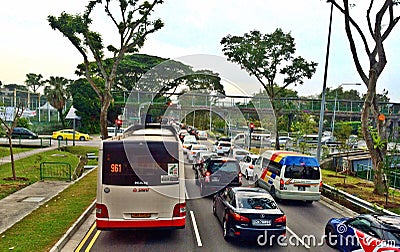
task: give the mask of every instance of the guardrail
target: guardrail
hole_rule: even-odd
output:
[[[326,184],[323,184],[322,189],[323,191],[327,191],[337,196],[341,197],[345,200],[369,212],[376,213],[383,213],[389,215],[397,215],[397,214],[383,208],[381,208],[371,203],[345,192],[334,187]]]

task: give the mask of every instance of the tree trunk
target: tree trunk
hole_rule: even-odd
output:
[[[279,116],[277,112],[275,114],[275,110],[274,109],[275,119],[275,128],[274,126],[275,130],[274,128],[276,134],[275,141],[275,148],[276,150],[280,150],[279,137],[278,122],[278,118]]]
[[[369,73],[369,78],[368,89],[364,103],[361,115],[362,127],[362,133],[366,142],[366,144],[370,154],[372,162],[372,168],[374,171],[374,193],[379,195],[383,195],[385,191],[385,187],[384,183],[383,178],[384,156],[386,152],[386,144],[383,145],[383,147],[375,144],[372,138],[371,132],[369,128],[369,116],[371,112],[374,119],[376,120],[378,116],[378,112],[376,108],[375,100],[376,96],[376,83],[378,77],[375,70],[371,69]],[[386,140],[385,139],[382,121],[377,123],[378,129],[378,133],[382,140]]]
[[[8,137],[9,144],[10,148],[10,152],[11,164],[12,172],[13,180],[16,180],[17,179],[16,174],[14,160],[13,153],[12,140],[11,135],[6,136]]]
[[[62,128],[65,128],[65,123],[62,113],[62,109],[58,109],[59,118],[60,118],[62,124]]]
[[[110,92],[106,92],[106,94],[105,92],[102,100],[101,98],[101,106],[100,119],[101,133],[101,137],[102,139],[106,139],[108,138],[107,123],[107,119],[108,109],[110,105],[112,97]]]

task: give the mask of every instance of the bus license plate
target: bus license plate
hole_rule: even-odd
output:
[[[299,186],[298,189],[298,191],[305,191],[305,187],[303,186]]]
[[[255,226],[271,226],[271,220],[263,219],[253,219],[252,221],[252,225]]]
[[[131,216],[133,218],[150,218],[151,216],[151,214],[149,213],[132,213]]]

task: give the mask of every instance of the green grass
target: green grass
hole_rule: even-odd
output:
[[[374,187],[373,182],[368,181],[363,179],[351,176],[345,176],[345,178],[335,177],[336,173],[330,170],[322,169],[322,173],[323,183],[337,188],[348,193],[356,196],[369,202],[375,204],[380,207],[383,207],[395,213],[400,214],[400,191],[398,190],[389,189],[388,205],[385,207],[386,201],[385,196],[380,196],[373,193]]]
[[[10,151],[9,147],[0,146],[0,158],[2,158],[10,155]],[[17,153],[29,151],[33,149],[34,148],[25,148],[13,147],[13,154],[17,154]]]
[[[34,211],[29,215],[3,233],[0,239],[0,251],[49,251],[79,217],[86,208],[95,200],[96,193],[97,169],[69,187],[54,198]]]
[[[70,164],[73,170],[79,162],[78,155],[84,155],[89,152],[98,152],[98,148],[94,147],[74,146],[70,147],[66,147],[64,151],[52,150],[41,153],[18,160],[15,161],[15,165],[16,175],[18,179],[14,181],[6,178],[12,178],[12,172],[11,163],[0,165],[0,200],[12,193],[40,180],[40,162],[66,162]],[[98,162],[94,160],[90,160],[90,165],[94,165]],[[58,155],[53,154],[62,154],[62,156]]]

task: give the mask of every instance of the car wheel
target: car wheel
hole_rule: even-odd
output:
[[[214,198],[213,203],[212,209],[214,216],[217,216],[216,211],[215,200]]]
[[[258,176],[259,175],[255,175],[255,177],[253,178],[255,182],[254,183],[255,187],[259,187]]]
[[[204,185],[201,181],[200,183],[200,195],[204,197],[206,194],[206,188],[205,190]]]
[[[229,231],[229,227],[227,222],[226,217],[224,217],[223,222],[223,236],[226,241],[229,241],[230,238],[228,233]]]
[[[334,228],[331,226],[327,226],[325,229],[325,236],[326,244],[330,247],[335,248],[337,245],[337,237],[334,232]]]
[[[85,141],[85,137],[82,136],[78,139],[81,141]]]
[[[276,199],[276,192],[274,187],[272,186],[270,190],[270,193],[273,198]]]
[[[59,140],[63,140],[63,137],[62,136],[58,136],[57,139]]]

